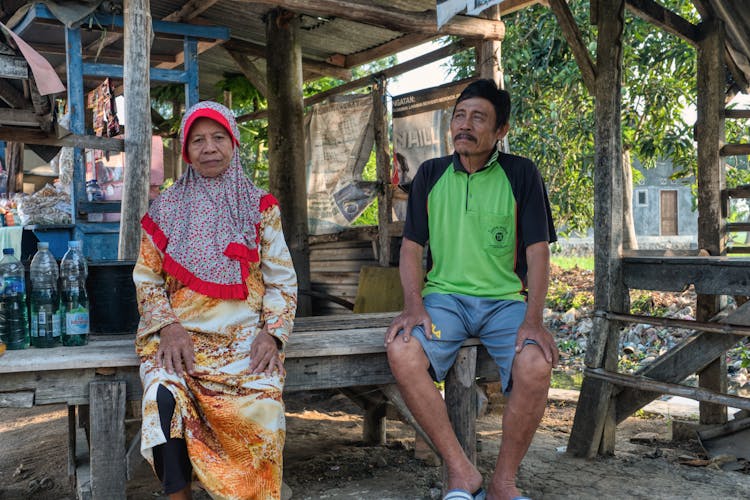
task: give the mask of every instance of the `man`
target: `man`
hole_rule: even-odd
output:
[[[549,277],[549,243],[557,241],[545,188],[536,167],[529,159],[498,152],[497,144],[509,130],[510,96],[491,80],[478,80],[467,86],[457,100],[450,125],[455,154],[423,162],[411,185],[400,257],[400,274],[405,296],[404,310],[391,324],[384,338],[390,365],[406,403],[441,454],[448,471],[447,499],[476,499],[507,500],[522,498],[515,484],[517,471],[544,412],[552,367],[558,363],[558,351],[553,337],[543,324],[542,318]],[[485,496],[482,476],[463,451],[451,427],[444,401],[433,382],[443,380],[465,338],[478,337],[498,365],[503,391],[509,398],[503,417],[501,446],[494,473]],[[428,269],[423,288],[422,269],[423,247],[429,241]]]

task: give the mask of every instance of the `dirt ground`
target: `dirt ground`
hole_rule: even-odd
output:
[[[518,484],[524,493],[536,499],[631,499],[750,498],[750,475],[739,472],[725,472],[716,467],[693,467],[679,463],[703,457],[696,442],[671,443],[671,421],[663,417],[631,418],[618,427],[616,456],[589,461],[571,458],[561,450],[567,443],[575,409],[571,404],[551,401],[541,426],[521,467]],[[408,500],[440,498],[440,468],[414,458],[414,432],[401,422],[388,420],[388,446],[363,446],[361,442],[361,411],[342,395],[326,392],[290,395],[286,397],[288,426],[284,479],[292,491],[292,499],[351,499]],[[66,478],[66,409],[60,405],[25,410],[0,408],[0,500],[19,499],[74,499],[74,493]],[[500,425],[502,405],[495,402],[478,422],[479,466],[487,479],[491,472],[501,439]],[[128,484],[128,499],[160,499],[159,486],[145,463]],[[203,491],[196,491],[194,497],[199,500],[209,498]],[[630,439],[638,435],[647,442],[636,443]]]

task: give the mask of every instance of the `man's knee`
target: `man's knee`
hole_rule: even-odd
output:
[[[408,372],[415,370],[427,370],[429,366],[429,362],[419,341],[412,337],[408,342],[404,342],[402,335],[399,335],[387,346],[386,351],[390,367],[397,379],[401,373]]]
[[[520,353],[516,354],[513,366],[513,377],[514,383],[523,381],[527,384],[543,387],[546,391],[549,385],[552,367],[551,363],[545,359],[544,354],[539,346],[535,344],[526,344]]]

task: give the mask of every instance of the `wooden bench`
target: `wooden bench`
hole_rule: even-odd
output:
[[[143,393],[138,372],[139,360],[134,351],[132,335],[92,337],[88,346],[8,351],[0,358],[0,405],[22,407],[63,403],[69,406],[69,475],[76,480],[79,498],[125,499],[125,485],[128,470],[127,457],[138,454],[137,443],[126,449],[125,426],[126,400],[138,401]],[[403,407],[387,362],[383,341],[385,329],[395,313],[373,313],[320,317],[298,318],[287,348],[285,392],[324,389],[351,389],[376,386],[398,407]],[[457,362],[446,381],[446,403],[459,438],[470,457],[476,458],[475,420],[476,408],[473,386],[476,381],[497,381],[498,373],[495,364],[476,340],[472,339],[462,348]],[[377,436],[385,418],[383,407],[373,407],[366,412],[364,436]],[[89,405],[88,436],[76,422],[76,405]]]

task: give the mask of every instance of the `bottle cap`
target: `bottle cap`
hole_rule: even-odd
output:
[[[14,253],[14,249],[12,248],[4,248],[3,250],[3,254],[6,255],[13,255]]]
[[[38,250],[43,250],[41,249],[48,250],[49,248],[49,242],[47,242],[39,241],[37,245]]]

